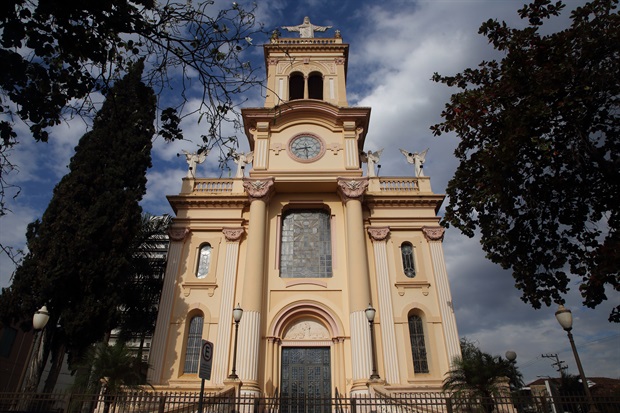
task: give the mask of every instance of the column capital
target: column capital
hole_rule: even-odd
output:
[[[274,177],[264,179],[260,179],[244,178],[243,185],[249,197],[251,202],[257,200],[261,200],[267,203],[273,192]]]
[[[363,195],[366,190],[368,186],[369,182],[367,177],[361,178],[346,178],[338,177],[337,180],[338,188],[338,192],[342,199],[345,203],[351,200],[358,200],[361,202]]]
[[[245,230],[242,226],[237,228],[223,228],[222,230],[223,234],[225,237],[226,241],[233,242],[239,241],[242,235],[244,234]]]
[[[384,241],[387,237],[389,235],[390,231],[389,227],[368,227],[368,232],[372,241]]]
[[[445,230],[446,229],[440,226],[434,227],[430,227],[426,226],[422,228],[422,230],[426,239],[429,241],[443,241]]]
[[[171,240],[174,241],[183,241],[185,238],[190,232],[189,228],[170,228],[168,231],[168,235]]]

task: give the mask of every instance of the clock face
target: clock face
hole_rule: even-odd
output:
[[[323,147],[320,139],[314,136],[307,134],[302,134],[292,139],[290,145],[290,150],[293,155],[297,158],[301,160],[313,160],[317,158],[321,155]]]

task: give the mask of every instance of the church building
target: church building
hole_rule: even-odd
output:
[[[284,38],[275,34],[264,48],[268,92],[263,107],[242,109],[242,117],[251,153],[237,154],[238,176],[228,179],[199,177],[194,159],[177,195],[167,197],[176,215],[171,226],[168,260],[156,329],[151,346],[149,381],[157,390],[196,390],[200,388],[199,365],[202,339],[213,343],[211,375],[204,389],[217,392],[231,383],[240,383],[242,395],[322,396],[368,394],[370,385],[382,386],[387,392],[417,392],[438,391],[454,357],[461,353],[442,247],[443,233],[437,213],[445,196],[432,192],[430,178],[422,174],[420,153],[403,153],[403,170],[411,171],[411,176],[385,177],[376,174],[381,151],[365,151],[364,144],[369,127],[371,108],[348,106],[346,85],[349,48],[337,30],[331,37],[314,37],[315,32],[330,28],[312,25],[307,17],[300,26],[283,27],[297,33]],[[234,307],[244,310],[237,324],[233,318]]]

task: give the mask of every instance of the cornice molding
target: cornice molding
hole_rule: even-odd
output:
[[[241,209],[245,207],[249,204],[247,197],[243,196],[215,198],[211,197],[195,196],[188,197],[177,196],[173,197],[167,197],[176,214],[178,210],[187,209],[214,208],[233,209]]]

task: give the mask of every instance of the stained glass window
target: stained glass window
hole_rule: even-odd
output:
[[[281,235],[280,273],[282,278],[325,278],[332,277],[332,260],[330,214],[323,210],[293,210],[285,213],[282,220]]]
[[[405,275],[409,278],[414,278],[416,274],[415,269],[415,263],[412,244],[408,242],[404,242],[401,246],[401,252],[403,268]]]
[[[424,335],[422,318],[417,315],[409,315],[408,319],[410,340],[411,344],[414,369],[414,373],[428,373],[429,371],[427,359],[427,354]]]
[[[210,265],[210,261],[212,248],[209,244],[205,244],[200,247],[198,259],[198,263],[197,267],[196,276],[198,278],[203,278],[207,277],[209,271]]]
[[[194,316],[190,322],[185,355],[184,373],[197,373],[198,369],[202,342],[203,316]]]

